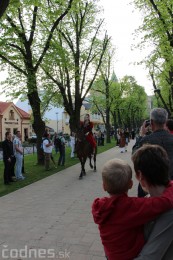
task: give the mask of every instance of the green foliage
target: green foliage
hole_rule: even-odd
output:
[[[152,46],[152,50],[150,54],[145,58],[144,62],[149,71],[152,76],[153,86],[155,90],[157,88],[161,90],[161,94],[170,112],[173,112],[173,29],[173,10],[172,8],[173,4],[173,0],[151,1],[153,0],[134,0],[135,5],[138,9],[142,11],[143,17],[143,24],[139,29],[144,35],[142,42],[140,45],[145,47]],[[162,106],[166,106],[162,102]]]
[[[139,125],[142,120],[148,117],[149,111],[146,109],[147,105],[147,96],[144,90],[144,87],[139,86],[133,76],[126,76],[119,82],[110,82],[109,95],[110,107],[110,111],[112,115],[111,122],[112,125],[134,127]],[[93,113],[99,109],[100,114],[102,114],[105,118],[106,104],[105,92],[106,90],[104,80],[100,78],[93,86],[90,99],[91,99],[94,105],[92,108]]]

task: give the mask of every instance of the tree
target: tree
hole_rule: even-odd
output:
[[[0,45],[0,53],[1,67],[9,66],[9,76],[6,82],[5,89],[9,92],[9,86],[14,86],[13,91],[16,96],[18,96],[22,93],[26,94],[32,109],[33,115],[33,127],[37,137],[38,164],[42,161],[43,157],[40,150],[43,132],[45,131],[45,124],[42,118],[40,109],[39,84],[37,76],[41,65],[51,43],[53,35],[59,24],[68,12],[71,7],[73,0],[65,1],[51,1],[51,4],[45,0],[43,1],[18,1],[18,4],[14,6],[10,5],[4,19],[0,21],[1,30]]]
[[[102,108],[104,103],[105,109],[101,111],[100,112],[102,116],[104,122],[105,122],[107,136],[106,134],[107,142],[107,143],[111,143],[110,134],[111,126],[110,122],[110,118],[111,98],[111,87],[113,83],[116,78],[114,75],[113,68],[113,62],[115,50],[114,49],[111,45],[110,41],[107,49],[103,57],[103,61],[100,67],[100,73],[101,75],[99,80],[93,85],[92,90],[93,101],[98,110],[102,110],[98,106],[101,105]],[[102,96],[98,97],[97,93],[100,93],[101,95]],[[95,100],[94,96],[95,97],[97,98]]]
[[[3,15],[7,8],[9,4],[9,0],[0,0],[0,17]]]
[[[69,13],[54,37],[54,41],[42,67],[42,68],[50,80],[50,81],[54,83],[54,88],[58,87],[63,99],[63,104],[70,118],[70,127],[71,131],[76,131],[80,123],[80,112],[82,104],[97,77],[109,40],[106,32],[103,39],[100,35],[102,32],[103,19],[98,19],[98,9],[94,1],[87,1],[83,0],[76,3],[74,7]],[[52,64],[48,61],[52,60],[52,57],[56,57],[57,49],[62,54],[56,58]]]
[[[109,89],[110,114],[112,115],[112,123],[116,129],[120,127],[127,128],[131,128],[138,127],[143,119],[146,119],[148,112],[147,110],[146,112],[147,97],[143,87],[139,86],[136,81],[134,77],[130,76],[126,76],[118,82],[117,81],[113,81]],[[102,112],[106,110],[106,101],[105,94],[103,90],[105,89],[104,81],[102,80],[96,82],[93,90],[91,94],[91,97],[94,103],[93,110],[98,109],[104,120],[104,113]],[[111,77],[114,78],[116,77]]]
[[[125,76],[121,81],[120,83],[123,89],[122,98],[123,101],[121,105],[122,107],[122,113],[123,123],[124,127],[129,128],[139,127],[139,124],[140,126],[142,120],[147,118],[146,117],[148,116],[148,112],[146,108],[147,104],[147,96],[145,92],[144,87],[138,85],[134,77],[130,76]]]
[[[144,17],[143,24],[140,29],[144,34],[143,40],[144,46],[149,45],[153,47],[151,54],[147,57],[145,61],[146,65],[149,70],[150,74],[153,84],[154,89],[155,89],[157,94],[159,93],[158,97],[161,97],[162,104],[167,110],[170,115],[173,111],[173,18],[173,8],[172,10],[173,0],[164,0],[160,1],[156,0],[134,0],[135,6],[143,12]]]

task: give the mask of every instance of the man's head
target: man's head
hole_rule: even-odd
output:
[[[112,195],[115,194],[121,194],[128,191],[132,186],[133,185],[132,178],[132,172],[131,168],[125,161],[118,159],[113,159],[105,163],[105,164],[102,171],[103,187],[105,191]]]
[[[144,189],[143,179],[145,183],[146,182],[148,187],[151,186],[166,186],[169,182],[169,161],[168,156],[166,152],[161,146],[157,145],[145,144],[135,152],[132,156],[132,160],[134,164],[134,169],[136,173],[136,176],[139,181]]]
[[[11,132],[7,131],[5,134],[5,138],[8,140],[11,140],[12,137]]]
[[[46,130],[43,135],[44,138],[49,138],[50,135]]]
[[[88,114],[86,114],[84,118],[84,121],[89,120],[90,120],[90,115]]]
[[[21,138],[21,133],[22,132],[18,131],[17,130],[16,135],[18,138]]]
[[[153,131],[157,130],[158,129],[164,129],[168,118],[168,114],[166,110],[162,108],[155,108],[151,110],[150,115],[151,126]]]

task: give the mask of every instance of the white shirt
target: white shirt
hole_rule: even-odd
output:
[[[14,151],[14,155],[18,154],[22,154],[20,152],[16,150],[16,145],[22,152],[23,150],[22,143],[20,139],[18,137],[14,137],[16,138],[13,140]]]
[[[74,136],[70,136],[70,144],[73,145],[75,144],[75,137]]]
[[[47,139],[44,139],[43,142],[43,151],[46,153],[52,153],[52,150],[53,146],[52,145],[47,147],[46,145],[50,143],[51,142]]]

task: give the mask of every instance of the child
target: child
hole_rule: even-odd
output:
[[[164,177],[166,188],[161,197],[145,198],[127,197],[128,190],[133,186],[132,177],[132,171],[130,166],[125,161],[117,159],[111,160],[104,165],[102,173],[103,185],[104,190],[109,193],[110,197],[98,198],[93,202],[92,208],[92,212],[95,223],[99,225],[100,234],[103,246],[108,260],[131,260],[139,254],[144,244],[144,236],[143,232],[144,224],[157,217],[161,213],[173,207],[173,184],[169,182],[168,172],[169,166],[169,161],[166,152],[159,146],[150,145],[148,149],[152,150],[152,146],[155,151],[154,157],[158,163],[159,160],[159,167],[156,169],[158,176],[161,172]],[[153,157],[149,158],[144,156],[142,160],[146,160],[146,170],[148,161],[153,161]],[[138,177],[140,182],[140,171],[138,168]],[[150,184],[150,179],[147,180],[149,186]],[[146,153],[145,149],[142,153]],[[152,171],[156,171],[151,167]],[[151,185],[155,185],[152,181]]]

